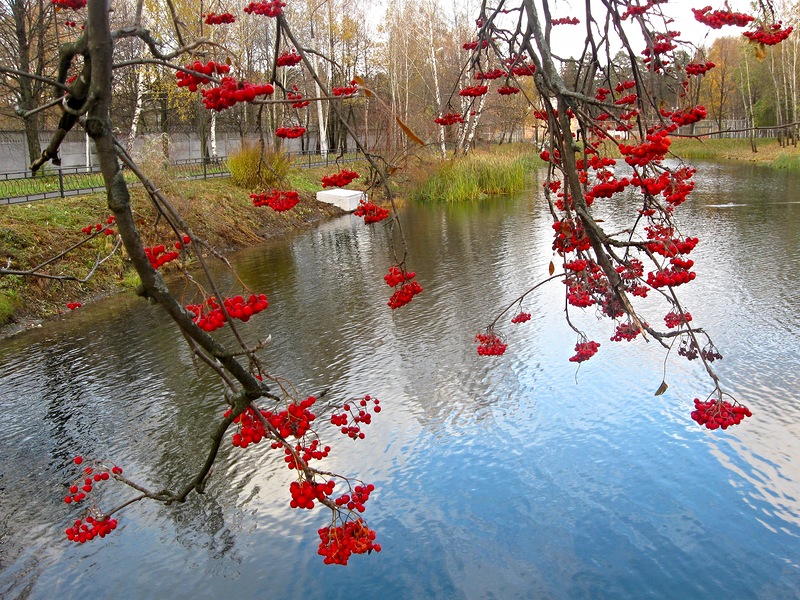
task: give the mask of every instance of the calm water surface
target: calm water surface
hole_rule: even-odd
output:
[[[114,535],[77,547],[62,532],[76,514],[61,501],[75,453],[116,460],[130,476],[158,489],[169,485],[180,470],[196,468],[205,449],[208,423],[222,412],[217,381],[194,363],[165,316],[139,299],[119,297],[71,314],[41,330],[2,342],[0,357],[0,597],[5,598],[375,598],[800,598],[800,320],[797,309],[800,257],[800,177],[747,166],[701,165],[694,201],[682,209],[684,228],[703,239],[695,252],[699,279],[682,291],[688,309],[712,334],[725,358],[717,368],[729,391],[752,408],[755,417],[729,432],[708,432],[691,422],[692,399],[711,391],[698,365],[672,358],[667,364],[667,394],[652,396],[662,379],[663,354],[653,343],[609,343],[610,332],[589,313],[581,321],[602,345],[600,353],[578,370],[569,361],[576,339],[563,320],[563,290],[554,282],[526,304],[534,319],[521,326],[505,325],[510,350],[499,360],[478,357],[472,338],[520,291],[545,275],[552,256],[549,220],[535,193],[455,207],[409,207],[405,212],[411,263],[425,292],[393,316],[388,308],[386,232],[347,216],[300,235],[239,254],[235,259],[245,283],[269,296],[271,308],[245,326],[252,337],[273,336],[263,356],[274,371],[310,394],[330,386],[330,403],[369,392],[381,399],[384,409],[359,443],[331,432],[331,470],[360,475],[377,486],[366,514],[384,549],[378,556],[354,557],[347,568],[325,566],[315,552],[324,512],[290,510],[286,488],[291,478],[278,454],[260,446],[242,451],[226,445],[207,494],[174,507],[140,503],[124,511]],[[121,498],[108,486],[107,505]],[[626,209],[619,206],[608,215],[609,223]]]

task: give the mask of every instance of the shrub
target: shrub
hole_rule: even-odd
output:
[[[292,162],[289,156],[280,151],[266,150],[262,153],[258,146],[245,145],[240,151],[228,155],[228,165],[232,180],[237,186],[250,190],[271,188],[278,187],[289,174],[292,168]]]

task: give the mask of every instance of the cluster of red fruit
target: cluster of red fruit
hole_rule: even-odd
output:
[[[637,16],[641,15],[645,13],[651,8],[656,5],[667,2],[667,0],[651,0],[646,3],[638,6],[630,4],[620,17],[623,21],[632,16]]]
[[[171,251],[167,252],[164,244],[151,247],[145,247],[144,249],[145,253],[148,258],[153,269],[157,269],[167,263],[176,259],[181,255],[176,251]]]
[[[497,89],[498,94],[503,95],[511,95],[519,93],[520,89],[514,86],[502,86]]]
[[[323,187],[342,187],[346,186],[361,176],[356,172],[345,169],[341,169],[337,174],[322,176],[321,182]]]
[[[688,270],[694,264],[692,260],[685,260],[675,257],[670,262],[675,266],[648,273],[647,280],[647,284],[654,288],[658,288],[666,286],[675,287],[690,282],[696,278],[696,273]]]
[[[692,320],[692,316],[688,311],[684,311],[682,315],[675,312],[671,311],[664,316],[664,320],[667,327],[671,329],[679,326]]]
[[[488,92],[488,85],[477,85],[475,86],[469,86],[460,90],[458,95],[465,97],[478,97],[484,95]]]
[[[292,208],[300,202],[300,198],[298,192],[289,190],[273,190],[270,194],[264,193],[253,193],[249,196],[253,199],[254,206],[268,206],[277,212],[283,212]]]
[[[643,167],[654,161],[659,161],[663,159],[668,151],[671,141],[666,130],[663,130],[646,135],[645,141],[637,145],[632,145],[620,144],[619,149],[628,164],[632,166],[638,166]]]
[[[475,73],[474,78],[478,80],[492,80],[507,76],[509,74],[507,72],[501,69],[496,69],[489,71],[485,72],[479,71]]]
[[[502,355],[506,352],[507,346],[498,335],[493,332],[478,333],[475,338],[475,340],[478,344],[477,349],[477,353],[482,356],[497,356]]]
[[[51,0],[51,4],[58,8],[69,9],[76,11],[85,7],[87,2],[86,0]]]
[[[574,220],[570,218],[565,218],[552,224],[552,227],[556,233],[554,238],[553,249],[563,255],[574,250],[587,251],[591,246],[591,242],[586,234],[580,219]]]
[[[302,62],[302,56],[297,54],[293,48],[291,52],[285,51],[277,57],[276,62],[277,67],[294,66]]]
[[[293,139],[298,138],[305,134],[306,128],[299,126],[294,127],[281,127],[277,129],[275,133],[276,137],[288,139]]]
[[[225,110],[241,102],[253,102],[257,97],[262,96],[271,95],[275,90],[271,84],[253,85],[246,82],[237,82],[233,77],[223,77],[220,86],[206,90],[202,90],[203,102],[206,108],[217,111]]]
[[[68,20],[64,22],[64,24],[65,26],[74,28],[78,26],[77,22],[69,20]],[[82,25],[81,27],[82,29],[86,26]]]
[[[224,326],[227,320],[225,314],[213,295],[204,304],[186,305],[186,310],[195,315],[193,322],[206,332],[211,332]],[[225,310],[229,316],[247,322],[250,317],[262,311],[268,307],[268,302],[264,294],[257,295],[251,294],[246,302],[242,296],[238,295],[232,298],[227,298],[222,302]]]
[[[700,75],[705,74],[708,70],[713,69],[716,65],[715,63],[708,61],[704,63],[691,63],[686,65],[685,70],[688,75]]]
[[[570,361],[579,363],[588,360],[597,353],[600,346],[600,344],[594,341],[578,342],[575,347],[576,354],[568,359]]]
[[[552,20],[552,25],[556,26],[557,25],[575,25],[580,23],[580,20],[576,17],[565,17]]]
[[[707,6],[701,9],[692,9],[695,19],[713,29],[718,29],[726,25],[742,27],[746,26],[755,19],[754,17],[744,13],[734,12],[730,10],[712,10],[712,6]]]
[[[298,109],[306,107],[310,104],[310,100],[302,100],[303,97],[301,93],[295,92],[287,92],[287,99],[296,101],[290,105],[294,108]],[[295,90],[297,89],[295,85]]]
[[[531,318],[531,314],[527,312],[520,312],[513,317],[512,316],[511,322],[515,324],[520,324],[529,321]]]
[[[354,81],[348,86],[344,86],[334,87],[332,90],[333,95],[338,97],[345,96],[350,96],[356,94],[358,90],[358,85]]]
[[[738,424],[746,417],[751,417],[752,413],[748,408],[740,404],[732,405],[730,402],[719,399],[712,399],[704,402],[695,397],[694,401],[695,409],[691,414],[691,418],[699,424],[704,426],[711,430],[719,428],[723,429]]]
[[[289,505],[293,508],[313,509],[315,505],[313,501],[317,500],[322,501],[333,493],[335,483],[332,479],[325,483],[314,483],[304,479],[301,483],[294,480],[289,487],[292,498]]]
[[[320,540],[318,554],[324,557],[324,563],[346,565],[352,554],[361,554],[381,551],[381,546],[375,542],[376,536],[375,531],[369,529],[364,521],[360,519],[349,521],[340,526],[334,527],[326,527],[318,530]]]
[[[282,14],[282,8],[286,6],[286,4],[279,0],[269,0],[271,1],[257,2],[252,2],[243,9],[245,13],[265,16],[270,17],[276,17]]]
[[[204,15],[205,19],[204,20],[205,24],[209,25],[213,25],[226,24],[234,23],[236,19],[232,13],[226,13],[216,14],[212,12]]]
[[[81,307],[83,305],[79,302],[67,302],[66,307],[71,311]]]
[[[614,335],[609,339],[612,341],[631,341],[637,337],[641,332],[640,328],[632,323],[626,322],[617,325]]]
[[[462,115],[458,113],[448,113],[444,115],[436,118],[435,117],[434,122],[442,126],[447,126],[458,123],[464,123],[465,121]]]
[[[73,526],[65,530],[66,535],[69,540],[79,543],[84,543],[98,537],[103,538],[117,527],[117,520],[106,517],[102,519],[95,519],[92,515],[88,515],[85,523],[80,519],[76,520]]]
[[[184,66],[184,68],[195,72],[193,73],[188,73],[184,71],[176,71],[177,87],[186,87],[192,92],[196,92],[199,85],[210,83],[210,77],[219,74],[226,74],[230,72],[230,66],[210,60],[205,65],[199,61]],[[198,75],[194,73],[200,73],[206,76]]]
[[[489,44],[487,40],[476,41],[467,42],[462,45],[462,48],[466,50],[472,50],[477,49],[479,45],[483,49],[487,49]]]
[[[383,220],[389,216],[389,210],[371,203],[362,198],[353,214],[364,218],[365,224],[371,224],[379,222]]]
[[[614,101],[614,105],[615,104],[620,106],[629,104],[633,104],[637,101],[638,95],[636,94],[630,94],[623,97],[619,98]]]
[[[416,276],[416,272],[405,272],[397,266],[392,266],[389,270],[388,274],[383,277],[389,287],[395,287],[395,291],[387,303],[393,311],[394,310],[407,304],[413,299],[413,297],[423,291],[420,285],[417,281],[413,280]]]
[[[510,71],[512,75],[520,77],[527,76],[533,76],[536,70],[535,64],[531,63],[526,63],[524,64],[520,64],[512,67]]]
[[[683,112],[677,111],[669,115],[668,115],[672,122],[679,126],[690,125],[706,118],[707,114],[706,107],[699,105]]]
[[[356,510],[360,512],[364,512],[365,508],[364,504],[368,501],[371,493],[375,489],[373,484],[368,484],[364,486],[355,486],[350,494],[345,494],[335,500],[335,504],[338,506],[344,506],[351,511]]]
[[[336,413],[331,416],[331,423],[340,428],[341,433],[346,435],[352,439],[364,439],[365,435],[361,430],[361,424],[370,425],[372,417],[369,411],[369,403],[373,402],[373,411],[377,413],[381,412],[380,402],[377,398],[373,398],[369,395],[366,395],[358,401],[358,406],[353,405],[348,403],[343,406],[342,413]]]
[[[81,229],[82,232],[87,235],[91,235],[93,233],[98,232],[104,229],[103,225],[100,222],[95,224],[86,226]],[[108,217],[105,225],[111,225],[115,222],[115,218],[113,215]],[[113,235],[114,232],[112,228],[106,227],[104,232],[106,236]]]
[[[782,22],[772,24],[772,25],[765,29],[760,29],[753,31],[744,32],[743,35],[749,39],[752,43],[760,43],[767,46],[777,45],[786,39],[794,31],[792,26],[782,29]]]

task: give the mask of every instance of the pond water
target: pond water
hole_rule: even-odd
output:
[[[425,292],[394,314],[385,306],[390,291],[381,279],[389,266],[386,231],[349,215],[293,237],[242,252],[234,259],[247,286],[267,294],[271,306],[243,329],[252,338],[273,336],[263,355],[270,368],[309,395],[330,387],[322,408],[370,392],[384,407],[358,443],[332,431],[324,437],[334,448],[326,467],[376,484],[365,515],[383,547],[381,554],[353,557],[347,567],[325,566],[315,552],[325,512],[289,509],[289,474],[279,454],[261,446],[241,451],[226,443],[206,495],[176,507],[140,502],[123,511],[114,534],[81,546],[66,541],[63,531],[77,513],[62,502],[74,454],[106,458],[155,490],[171,485],[178,473],[198,466],[213,419],[222,412],[218,383],[192,360],[162,312],[135,298],[117,297],[70,314],[38,330],[1,342],[0,355],[0,597],[7,598],[316,598],[796,598],[800,596],[800,319],[797,308],[800,253],[800,177],[744,165],[702,164],[693,201],[681,208],[683,228],[703,239],[695,251],[698,279],[680,291],[695,320],[709,330],[726,359],[715,364],[727,390],[752,409],[754,416],[732,430],[710,432],[691,422],[692,399],[712,391],[699,366],[672,356],[666,366],[667,393],[653,397],[662,379],[664,352],[651,342],[611,343],[609,330],[590,312],[579,320],[602,346],[597,356],[577,369],[568,360],[577,339],[563,321],[563,291],[557,282],[541,289],[525,305],[534,318],[524,325],[504,325],[510,347],[503,358],[478,357],[472,337],[521,291],[545,276],[552,256],[549,218],[537,192],[460,206],[409,206],[403,213],[412,266]],[[108,503],[121,498],[109,487]]]

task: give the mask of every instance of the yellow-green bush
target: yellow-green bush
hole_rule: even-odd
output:
[[[279,186],[289,174],[292,167],[292,162],[289,156],[282,152],[271,150],[264,150],[263,155],[259,146],[244,146],[240,151],[228,155],[228,165],[232,180],[237,186],[250,190],[274,188]]]

